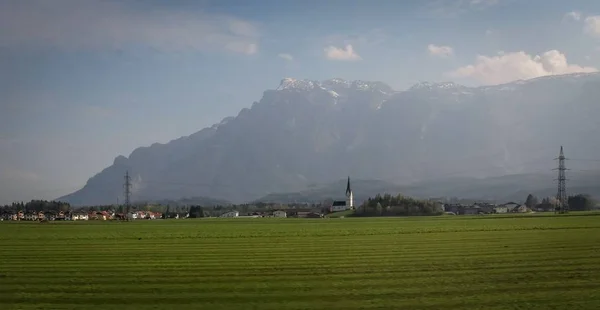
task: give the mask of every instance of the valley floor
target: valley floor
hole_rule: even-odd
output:
[[[475,217],[451,216],[402,218],[246,219],[201,219],[144,221],[128,222],[0,223],[0,309],[185,309],[425,309],[600,309],[600,216],[571,216],[533,216]]]

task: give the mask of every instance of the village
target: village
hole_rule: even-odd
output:
[[[148,210],[156,206],[147,205],[138,207],[133,211],[125,212],[118,212],[113,208],[101,211],[96,210],[64,211],[44,210],[46,211],[18,210],[11,212],[7,209],[0,210],[0,221],[52,221],[125,220],[129,221],[136,220],[178,219],[193,218],[263,218],[267,217],[280,218],[323,218],[337,213],[344,212],[351,216],[347,211],[359,211],[363,208],[367,208],[368,202],[356,208],[354,204],[354,196],[349,177],[345,194],[345,200],[333,200],[319,204],[273,204],[260,206],[256,205],[236,205],[223,207],[203,208],[199,206],[192,206],[175,210],[170,212],[168,207],[162,212]],[[431,199],[426,201],[435,207],[432,215],[472,215],[541,212],[554,211],[553,205],[546,202],[530,206],[523,204],[512,202],[502,204],[482,203],[463,204],[457,203],[446,203],[439,199]],[[387,205],[385,209],[402,208],[402,206]],[[376,196],[382,199],[391,201],[391,198],[384,198]],[[384,215],[385,211],[378,214]],[[137,208],[143,208],[147,210],[141,210]]]
[[[104,221],[109,220],[148,220],[165,219],[169,218],[176,219],[192,218],[189,213],[172,213],[168,216],[164,213],[148,211],[135,211],[124,214],[111,211],[67,212],[60,211],[58,212],[50,211],[28,212],[21,211],[14,213],[7,213],[5,212],[0,215],[0,220],[5,221],[77,221],[100,220]],[[226,212],[216,218],[250,218],[269,217],[284,218],[288,217],[303,218],[323,218],[325,214],[311,209],[290,209],[288,210],[277,210],[261,212],[254,212],[240,215],[240,211],[235,210]],[[201,216],[205,218],[211,216]]]

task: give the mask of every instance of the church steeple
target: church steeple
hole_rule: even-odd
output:
[[[346,203],[346,207],[349,209],[353,209],[354,207],[354,202],[353,193],[351,187],[350,181],[350,177],[348,177],[346,192],[347,199]]]
[[[348,177],[347,184],[346,192],[346,196],[350,196],[352,193],[350,181],[350,177]]]

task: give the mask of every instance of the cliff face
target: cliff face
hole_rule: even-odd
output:
[[[300,191],[315,183],[333,182],[349,175],[357,179],[373,179],[405,183],[459,176],[480,177],[547,171],[554,165],[552,161],[562,144],[570,158],[587,158],[600,152],[600,144],[594,142],[600,133],[600,107],[597,103],[600,93],[600,74],[576,74],[541,78],[490,87],[471,88],[449,83],[435,84],[421,83],[406,91],[396,92],[383,83],[334,79],[322,82],[284,79],[278,89],[265,91],[262,99],[237,115],[196,133],[170,142],[136,149],[129,157],[118,156],[112,165],[90,179],[82,189],[59,199],[78,205],[113,203],[122,193],[123,176],[127,169],[133,177],[133,200],[152,199],[175,199],[183,197],[206,196],[238,202],[255,199],[271,193]]]

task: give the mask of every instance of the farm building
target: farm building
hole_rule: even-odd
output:
[[[507,208],[509,212],[515,208],[516,207],[520,206],[520,204],[513,202],[510,202],[506,203],[500,206],[503,206]]]
[[[529,210],[528,209],[526,205],[521,205],[514,207],[512,210],[512,212],[517,213],[525,213]]]
[[[226,213],[225,213],[219,216],[222,217],[239,217],[239,211],[231,211]]]
[[[322,217],[322,214],[312,209],[292,209],[287,212],[287,216],[289,217],[300,218],[318,218]]]
[[[494,207],[494,213],[502,214],[503,213],[507,213],[509,212],[509,208],[508,207],[504,205],[502,205]]]
[[[277,217],[286,218],[287,216],[287,212],[282,210],[278,210],[273,212],[273,217]]]

